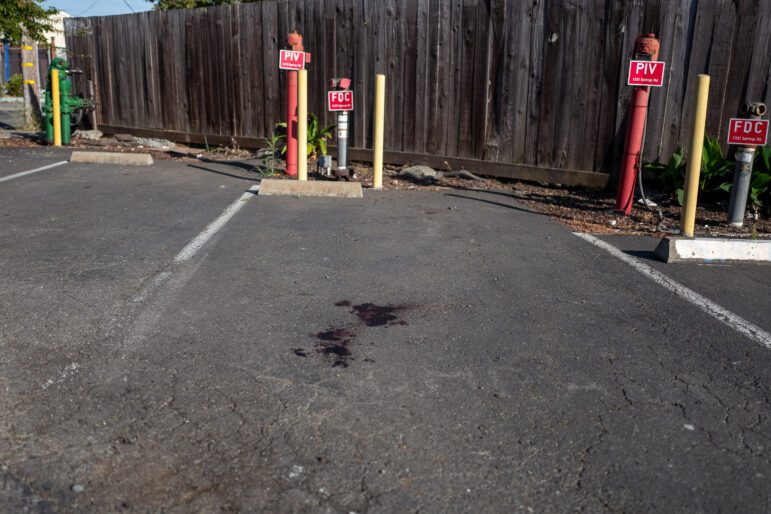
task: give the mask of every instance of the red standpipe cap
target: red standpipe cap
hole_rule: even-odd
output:
[[[660,43],[658,39],[656,39],[655,34],[646,34],[646,35],[639,37],[636,42],[635,49],[635,53],[638,54],[650,55],[652,60],[657,60],[660,48]]]
[[[296,32],[293,32],[288,35],[287,43],[291,46],[293,47],[295,46],[302,45],[303,39],[301,35]]]

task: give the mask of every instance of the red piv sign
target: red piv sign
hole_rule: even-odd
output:
[[[280,50],[280,59],[279,68],[287,70],[301,70],[305,68],[305,53],[300,51],[284,50]]]
[[[766,146],[769,129],[769,120],[759,120],[735,119],[730,119],[729,127],[728,140],[728,145]]]
[[[343,90],[341,91],[328,91],[328,111],[353,111],[353,91],[349,90]]]
[[[628,79],[628,85],[633,86],[645,86],[660,87],[663,85],[664,77],[665,63],[661,61],[641,61],[631,60],[630,65]]]

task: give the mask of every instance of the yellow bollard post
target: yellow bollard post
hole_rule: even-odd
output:
[[[55,68],[51,70],[51,95],[53,107],[53,120],[54,142],[54,146],[62,146],[61,123],[60,89],[59,86],[59,71]]]
[[[298,124],[297,128],[298,152],[298,180],[303,181],[307,181],[307,166],[308,162],[307,149],[308,139],[307,134],[308,112],[308,79],[307,70],[299,70],[298,75],[298,104],[297,108]]]
[[[373,189],[382,189],[383,185],[383,152],[384,130],[385,100],[386,76],[379,73],[376,77],[375,107],[374,148],[373,166],[374,170]]]
[[[696,95],[694,122],[690,151],[688,158],[688,168],[685,181],[684,199],[681,218],[681,233],[689,238],[694,236],[695,217],[698,197],[699,180],[702,163],[702,158],[707,110],[710,79],[709,75],[701,74],[698,76],[697,97]]]

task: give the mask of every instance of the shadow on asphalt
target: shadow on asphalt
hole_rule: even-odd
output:
[[[189,167],[204,171],[211,173],[243,180],[253,181],[257,182],[261,181],[262,177],[247,177],[233,174],[222,171],[216,170],[202,166],[193,164],[189,164],[188,167]]]
[[[245,160],[227,160],[223,161],[204,158],[203,157],[198,160],[203,163],[220,165],[233,167],[241,169],[249,172],[253,172],[261,167],[259,164],[251,163]]]
[[[652,261],[660,263],[661,261],[655,254],[655,252],[650,250],[625,250],[621,250],[628,255],[641,259]]]
[[[458,198],[475,201],[505,208],[519,211],[531,214],[539,215],[543,216],[544,214],[530,210],[526,208],[516,206],[499,202],[494,202],[494,201],[451,193],[445,193],[444,196]],[[503,196],[509,196],[508,194]]]

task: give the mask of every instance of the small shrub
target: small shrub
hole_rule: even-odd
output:
[[[719,201],[724,198],[726,192],[730,192],[733,171],[735,163],[724,155],[716,138],[705,137],[702,158],[702,164],[699,182],[700,196],[701,198]],[[682,206],[684,193],[684,184],[687,164],[683,154],[683,148],[679,145],[666,164],[658,161],[646,164],[645,168],[654,172],[661,185],[664,192],[676,195],[678,203]]]
[[[686,167],[682,146],[678,145],[676,149],[666,164],[663,164],[658,161],[646,164],[645,168],[654,172],[664,192],[676,195],[679,204],[682,205]]]
[[[327,155],[327,143],[333,136],[336,125],[334,124],[328,126],[321,129],[318,128],[318,119],[315,114],[311,113],[309,115],[307,131],[307,156],[312,159],[319,155]],[[286,122],[276,124],[276,129],[280,131],[285,137],[287,125]],[[285,155],[287,150],[286,143],[281,150],[281,154]]]
[[[771,148],[766,146],[756,148],[755,159],[753,166],[753,174],[750,187],[750,200],[753,205],[759,208],[764,207],[771,208]]]
[[[17,97],[22,96],[23,92],[22,87],[23,79],[21,74],[15,74],[10,77],[8,81],[5,85],[5,93],[9,96]]]
[[[730,191],[735,162],[725,157],[718,141],[716,138],[705,137],[703,153],[702,154],[702,166],[700,176],[700,192],[712,198],[719,195],[720,191]]]
[[[257,156],[262,159],[266,159],[267,163],[266,171],[263,172],[264,175],[272,176],[278,174],[278,169],[276,165],[276,159],[282,152],[285,147],[286,134],[281,131],[279,127],[275,127],[273,133],[270,138],[264,139],[265,146],[257,152]]]

